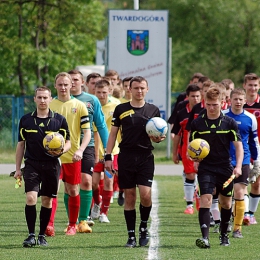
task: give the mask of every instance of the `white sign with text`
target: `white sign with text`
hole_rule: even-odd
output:
[[[149,91],[146,97],[146,101],[159,107],[163,118],[168,118],[167,112],[168,86],[168,10],[162,10],[153,11],[145,10],[109,10],[109,25],[108,48],[108,54],[107,69],[112,69],[117,71],[121,79],[131,76],[142,76],[147,79],[149,86]]]

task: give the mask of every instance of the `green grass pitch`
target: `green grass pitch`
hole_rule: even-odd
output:
[[[56,236],[52,238],[47,238],[50,247],[43,248],[37,246],[33,248],[23,248],[22,243],[27,235],[27,228],[25,223],[24,210],[25,198],[23,187],[18,189],[14,188],[15,180],[7,175],[0,175],[0,181],[1,185],[0,194],[1,206],[0,221],[0,259],[16,259],[14,260],[42,259],[46,260],[53,259],[57,260],[64,259],[89,259],[123,260],[134,259],[139,260],[144,259],[148,259],[149,247],[137,248],[130,249],[123,247],[127,240],[127,235],[123,211],[123,207],[118,206],[116,200],[111,206],[109,213],[109,217],[110,223],[96,223],[91,234],[77,234],[73,237],[65,235],[63,231],[66,225],[67,221],[65,210],[63,203],[63,187],[59,193],[59,201],[56,222]],[[183,196],[183,191],[182,178],[179,176],[155,176],[158,192],[158,232],[156,235],[158,242],[153,249],[158,253],[153,258],[150,254],[150,259],[170,260],[189,259],[193,260],[218,259],[246,259],[255,260],[260,259],[260,252],[258,248],[259,242],[260,224],[242,227],[242,231],[244,238],[240,239],[230,238],[232,244],[228,247],[222,247],[219,245],[218,234],[210,233],[211,248],[206,250],[195,247],[195,241],[200,235],[197,212],[193,215],[184,215],[185,203]],[[36,229],[37,233],[39,230],[39,224],[37,220]],[[256,217],[260,222],[260,215],[257,211]],[[139,214],[137,214],[137,230],[139,223]],[[41,204],[37,204],[38,212]],[[154,220],[150,219],[149,226]]]

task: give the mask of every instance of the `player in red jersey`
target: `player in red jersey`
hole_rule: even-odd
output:
[[[246,92],[246,104],[244,105],[244,109],[251,113],[255,115],[257,120],[258,126],[258,138],[260,138],[260,98],[258,94],[259,88],[260,88],[259,81],[260,80],[258,76],[254,73],[249,73],[244,76],[244,82],[243,86]],[[245,201],[246,207],[245,214],[243,222],[246,225],[253,224],[257,224],[254,214],[256,211],[259,203],[260,197],[260,178],[257,178],[255,182],[256,183],[251,183],[251,190],[249,196],[249,198],[247,194],[245,196]],[[254,165],[255,169],[259,169],[259,165]]]
[[[174,108],[171,115],[168,120],[168,122],[171,126],[171,130],[173,126],[177,115],[178,111],[185,107],[187,105],[188,101],[187,102],[186,92],[181,92],[177,98]],[[203,74],[198,72],[199,73],[194,73],[190,80],[189,84],[197,84],[200,78],[205,76]],[[172,139],[174,138],[174,134],[172,132],[171,135]]]
[[[185,176],[184,189],[185,196],[187,204],[187,206],[184,212],[186,214],[194,214],[193,203],[193,197],[195,189],[195,177],[196,173],[193,162],[187,158],[188,137],[188,132],[186,129],[186,125],[189,118],[189,114],[192,109],[194,105],[199,103],[201,98],[200,88],[194,84],[189,84],[186,90],[186,94],[188,98],[189,102],[186,107],[180,110],[177,115],[174,125],[172,129],[172,133],[174,133],[173,144],[173,162],[177,164],[179,163],[178,148],[179,143],[181,142],[181,155],[183,163]]]
[[[233,81],[230,79],[224,79],[220,82],[226,87],[226,102],[228,105],[229,108],[231,106],[231,102],[230,95],[232,90],[234,90],[235,86]]]

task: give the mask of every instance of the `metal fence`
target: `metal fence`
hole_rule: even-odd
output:
[[[18,126],[20,118],[25,114],[35,110],[35,104],[32,96],[27,96],[17,97],[10,95],[0,95],[0,149],[15,148],[18,138]],[[177,92],[172,94],[172,100],[174,104],[176,97],[180,94]]]
[[[35,104],[32,96],[27,96],[17,97],[10,95],[0,95],[0,148],[3,149],[12,148],[16,145],[18,137],[18,129],[19,119],[25,114],[35,109]]]

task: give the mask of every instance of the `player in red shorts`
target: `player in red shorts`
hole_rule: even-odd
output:
[[[110,178],[104,173],[104,188],[102,194],[102,202],[99,193],[94,192],[98,190],[98,185],[101,177],[101,173],[104,172],[104,160],[101,159],[100,162],[95,165],[93,172],[93,178],[92,185],[94,202],[95,202],[91,212],[91,217],[95,219],[99,218],[100,223],[108,223],[110,222],[107,216],[110,204],[111,199],[113,195],[113,173],[108,173],[108,175],[111,174]],[[110,88],[111,86],[110,81],[104,78],[96,83],[96,95],[99,100],[101,104],[105,119],[109,133],[111,129],[111,123],[113,116],[114,111],[117,104],[112,101],[109,96]],[[114,170],[118,170],[117,163],[117,156],[119,152],[118,143],[113,150],[114,160]],[[103,146],[99,145],[99,158],[103,158],[105,152]]]
[[[179,164],[178,150],[178,146],[181,142],[181,155],[185,174],[184,191],[187,206],[184,212],[186,214],[194,214],[193,203],[193,199],[195,188],[195,180],[196,170],[194,169],[194,165],[193,161],[189,160],[187,156],[188,138],[188,132],[185,128],[189,118],[189,114],[194,106],[200,102],[201,98],[200,88],[194,84],[189,84],[186,90],[186,94],[189,102],[185,108],[181,109],[178,113],[174,124],[172,129],[172,133],[174,133],[173,144],[173,159],[174,163]]]
[[[69,224],[67,228],[66,235],[76,235],[76,223],[78,218],[80,206],[80,198],[78,186],[81,181],[81,160],[83,156],[83,153],[89,142],[91,137],[89,118],[88,111],[85,104],[72,96],[70,96],[70,90],[72,86],[72,78],[67,72],[60,72],[55,78],[55,87],[57,91],[57,97],[53,99],[50,105],[50,108],[64,116],[67,120],[69,126],[71,137],[71,149],[65,154],[61,156],[62,167],[61,172],[61,177],[64,183],[64,202],[69,220]],[[83,131],[84,135],[80,144],[81,131]]]

